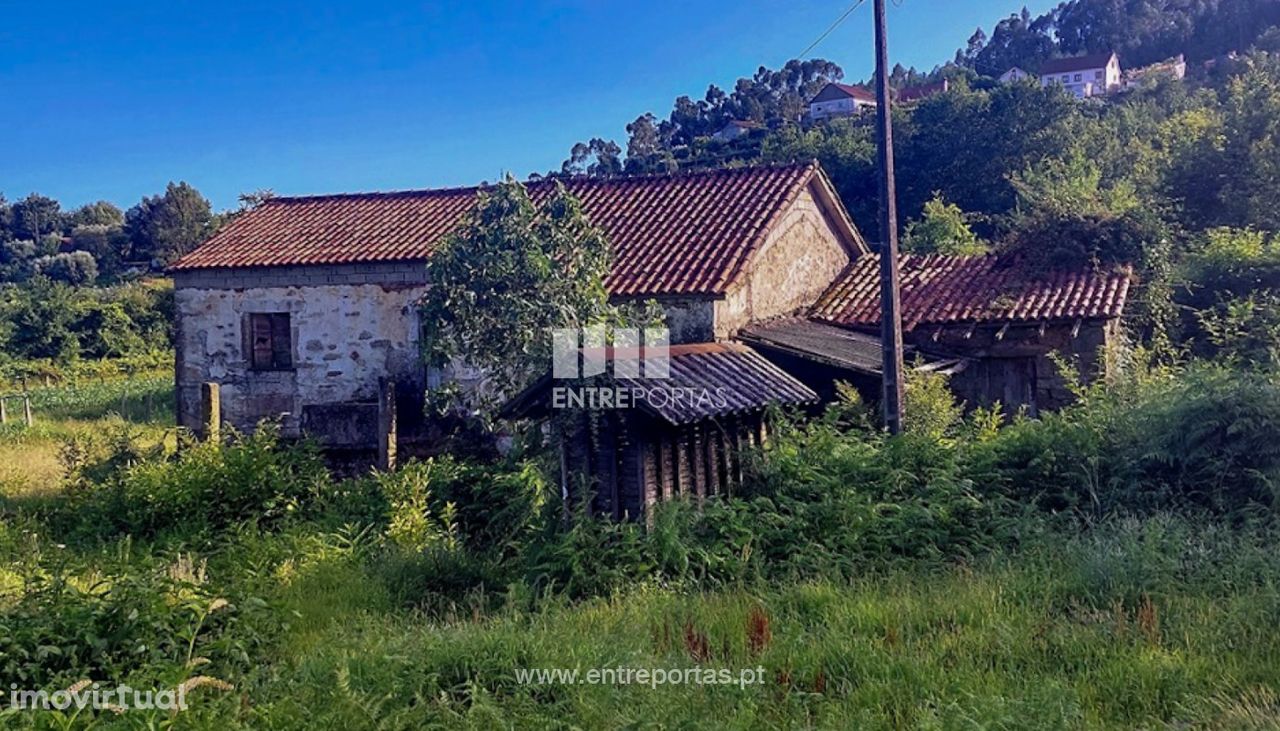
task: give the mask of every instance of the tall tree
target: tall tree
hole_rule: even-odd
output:
[[[0,194],[0,242],[8,241],[13,238],[12,228],[13,222],[13,210],[11,205],[6,199],[3,194]]]
[[[64,219],[59,201],[36,193],[32,193],[25,198],[12,204],[13,219],[12,230],[14,238],[27,239],[40,243],[47,235],[58,232],[63,228]]]
[[[212,233],[214,220],[210,204],[195,188],[185,182],[170,182],[163,195],[144,198],[126,214],[126,224],[133,246],[132,257],[167,264],[194,249]]]
[[[621,157],[621,149],[614,141],[594,138],[588,142],[575,144],[568,159],[562,164],[561,171],[562,175],[587,175],[595,177],[607,177],[620,174],[623,168]]]
[[[99,201],[82,206],[68,214],[68,224],[73,227],[79,225],[118,227],[123,226],[125,221],[124,212],[118,207],[107,201]]]

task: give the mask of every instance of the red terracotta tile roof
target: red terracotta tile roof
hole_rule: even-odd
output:
[[[903,88],[897,91],[897,101],[904,103],[918,101],[928,97],[943,93],[949,90],[949,80],[944,79],[943,81],[935,83]]]
[[[614,265],[606,283],[612,293],[626,296],[649,295],[723,294],[786,206],[809,184],[817,184],[852,250],[864,247],[818,164],[811,164],[746,168],[671,175],[604,179],[568,179],[565,186],[580,199],[587,217],[605,232],[614,250]],[[427,259],[436,244],[452,232],[475,203],[478,187],[453,189],[275,198],[233,220],[203,245],[171,266],[176,271],[210,268],[332,264]],[[551,193],[553,182],[540,181],[527,184],[535,200]]]
[[[837,95],[827,93],[829,90],[842,92],[844,96],[867,102],[875,103],[877,99],[874,91],[864,87],[835,82],[831,82],[819,92],[810,103],[836,98]]]
[[[1017,258],[1005,256],[956,257],[903,255],[900,265],[903,328],[908,331],[925,324],[1031,322],[1119,317],[1122,313],[1132,274],[1127,268],[1111,271],[1036,271]],[[815,318],[835,324],[853,327],[876,327],[881,322],[879,256],[873,254],[858,258],[821,298],[812,312]]]

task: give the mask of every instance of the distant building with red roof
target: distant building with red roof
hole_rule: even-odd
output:
[[[897,100],[899,103],[906,104],[914,103],[930,97],[947,92],[950,88],[949,80],[945,79],[936,83],[919,85],[898,90],[897,95]]]
[[[863,87],[834,82],[830,82],[809,101],[809,119],[818,120],[834,117],[855,116],[865,111],[875,109],[877,105],[875,92]]]
[[[1122,87],[1122,73],[1118,56],[1113,52],[1050,59],[1041,66],[1040,75],[1042,86],[1061,85],[1079,99],[1108,95]]]

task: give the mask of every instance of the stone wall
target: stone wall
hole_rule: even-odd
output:
[[[264,418],[280,418],[286,435],[298,435],[305,420],[323,441],[328,431],[336,445],[352,432],[339,422],[344,411],[334,405],[350,404],[350,415],[375,401],[380,377],[396,379],[406,395],[421,394],[426,382],[420,356],[418,319],[413,304],[425,291],[425,269],[422,263],[394,263],[313,267],[309,266],[211,270],[175,274],[177,337],[176,357],[179,424],[193,428],[198,425],[200,383],[210,381],[221,383],[223,422],[240,430],[250,430]],[[259,372],[249,367],[247,321],[251,313],[288,312],[292,323],[292,369]]]
[[[820,205],[809,191],[805,190],[770,231],[765,240],[746,264],[740,280],[715,307],[714,339],[730,338],[746,325],[800,313],[812,306],[850,262],[850,256]]]

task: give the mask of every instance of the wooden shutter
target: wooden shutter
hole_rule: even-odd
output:
[[[254,313],[249,316],[251,367],[258,370],[292,369],[292,344],[290,314],[286,313]]]
[[[252,367],[256,369],[268,369],[272,367],[271,321],[269,314],[250,314],[251,359]]]
[[[292,368],[292,344],[290,315],[286,313],[275,313],[270,316],[272,358],[272,367],[279,369],[287,369]]]

